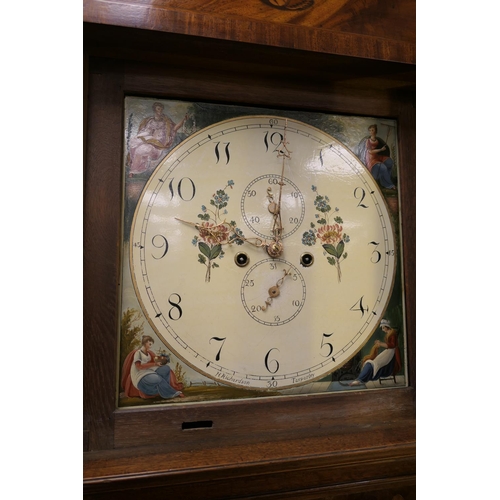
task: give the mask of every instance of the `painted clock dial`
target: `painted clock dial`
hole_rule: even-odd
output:
[[[303,384],[319,379],[342,366],[362,348],[380,323],[391,295],[396,266],[395,239],[390,217],[380,190],[368,171],[350,151],[333,137],[305,123],[280,117],[259,115],[236,118],[217,123],[193,134],[171,151],[152,174],[140,197],[132,223],[130,259],[134,287],[144,313],[155,332],[176,355],[198,372],[221,383],[249,389],[281,389]],[[266,247],[278,239],[284,249],[275,259],[267,253]],[[278,213],[281,226],[278,237],[275,228]],[[287,146],[290,155],[279,154]]]

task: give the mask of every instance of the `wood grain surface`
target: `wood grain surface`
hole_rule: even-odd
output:
[[[410,63],[416,63],[416,17],[414,0],[382,2],[378,0],[315,0],[313,5],[305,10],[280,10],[261,0],[84,0],[84,22],[113,25],[228,40],[262,44],[268,46],[292,48],[310,51]]]

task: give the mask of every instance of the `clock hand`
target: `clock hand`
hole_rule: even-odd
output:
[[[176,220],[194,227],[206,236],[209,236],[220,245],[225,244],[232,244],[237,240],[241,240],[259,248],[268,246],[267,242],[259,238],[247,238],[237,232],[233,225],[225,221],[218,224],[211,225],[205,225],[201,223],[186,221],[175,217]],[[227,235],[233,235],[230,237]]]
[[[284,276],[278,280],[274,286],[270,287],[268,291],[269,295],[270,296],[266,299],[265,304],[262,308],[263,311],[267,310],[268,306],[271,305],[273,299],[279,296],[280,294],[280,288],[283,284],[284,281],[287,276],[291,274],[291,267],[287,270],[283,270],[284,274]]]
[[[278,202],[274,202],[274,196],[271,188],[268,188],[268,194],[269,204],[268,208],[269,212],[273,214],[273,224],[272,233],[274,237],[274,242],[267,246],[267,250],[269,255],[274,258],[279,257],[283,251],[283,245],[282,240],[283,228],[281,214],[282,191],[284,184],[284,177],[285,159],[291,159],[291,151],[288,150],[287,146],[288,142],[286,138],[287,124],[287,119],[285,123],[283,139],[277,156],[282,158],[282,166],[279,187]]]

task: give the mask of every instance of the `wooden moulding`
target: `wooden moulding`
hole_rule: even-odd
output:
[[[107,26],[85,25],[86,126],[84,224],[84,468],[84,495],[88,499],[136,498],[139,492],[149,498],[229,499],[244,498],[358,500],[369,490],[375,499],[404,493],[405,500],[414,497],[415,471],[415,139],[414,66],[405,64],[381,63],[329,54],[313,54],[289,49],[216,40],[204,40],[204,51],[199,51],[200,38]],[[126,95],[202,100],[280,108],[295,108],[393,118],[399,122],[400,160],[404,166],[400,180],[408,345],[409,387],[400,389],[239,401],[192,405],[174,404],[167,407],[116,410],[120,272],[120,229],[122,194],[122,155],[123,99]],[[210,421],[213,425],[207,429],[183,430],[181,424],[191,421]],[[247,59],[248,66],[236,63],[239,55]],[[164,49],[146,51],[149,42]],[[173,43],[179,50],[170,52]]]
[[[107,467],[110,453],[100,453],[100,463],[97,457],[93,462],[102,466],[98,469],[116,473],[84,480],[84,492],[97,500],[111,494],[111,498],[132,498],[134,492],[148,493],[153,498],[163,498],[166,489],[181,498],[212,500],[222,498],[254,498],[265,493],[265,498],[298,498],[308,491],[325,491],[342,492],[371,491],[381,488],[396,487],[399,491],[402,487],[415,486],[415,447],[413,443],[403,445],[324,453],[304,448],[305,456],[287,455],[296,444],[291,442],[281,448],[269,443],[247,447],[220,447],[209,452],[210,458],[205,461],[211,466],[194,465],[191,452],[176,454],[177,468],[169,469],[170,459],[166,463],[161,447],[153,454],[143,455],[140,450],[130,451],[114,461],[114,468]],[[138,466],[155,463],[157,468],[145,474],[132,473]],[[245,462],[230,462],[239,454],[245,454]],[[307,446],[315,446],[315,439],[302,443]],[[281,453],[276,453],[278,447]]]
[[[323,0],[317,0],[317,4],[307,11],[286,12],[274,9],[260,0],[249,2],[237,2],[230,0],[178,2],[151,0],[84,0],[84,22],[150,30],[270,46],[396,62],[416,64],[415,23],[415,1],[406,0],[395,5],[382,5],[374,0],[331,0],[329,5]]]

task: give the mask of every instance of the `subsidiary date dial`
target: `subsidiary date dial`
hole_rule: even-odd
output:
[[[282,259],[265,259],[253,265],[244,276],[241,286],[241,298],[244,308],[251,318],[263,325],[272,326],[284,325],[294,320],[303,308],[306,298],[306,286],[304,278],[298,269],[292,264]]]

